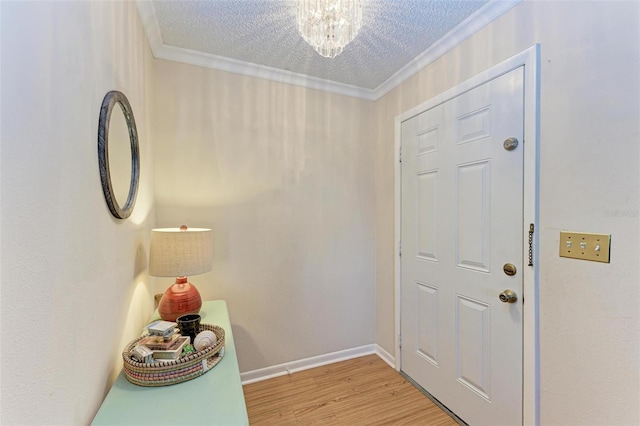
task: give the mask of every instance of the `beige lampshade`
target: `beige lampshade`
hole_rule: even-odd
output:
[[[179,277],[196,275],[206,273],[212,269],[213,255],[212,230],[201,228],[188,228],[184,230],[177,228],[152,229],[150,246],[149,267],[149,275],[161,277]]]

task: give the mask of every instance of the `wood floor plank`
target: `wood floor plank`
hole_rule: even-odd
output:
[[[312,425],[316,424],[345,426],[358,425],[413,425],[456,426],[456,422],[376,355],[370,355],[350,360],[315,368],[268,380],[245,385],[244,390],[250,425]]]
[[[281,411],[277,409],[273,410],[259,413],[253,413],[250,422],[253,426],[254,424],[261,425],[283,425],[290,426],[299,425],[298,421],[292,411]]]
[[[298,401],[304,401],[309,399],[319,387],[310,377],[305,380],[298,380],[287,382],[282,382],[270,389],[262,387],[256,390],[252,385],[244,386],[245,399],[248,411],[257,414],[268,412],[278,409],[288,409],[290,412],[290,406]]]

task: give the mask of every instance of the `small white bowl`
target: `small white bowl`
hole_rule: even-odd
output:
[[[216,345],[217,338],[214,332],[209,330],[201,331],[195,338],[193,344],[197,352],[207,347]]]

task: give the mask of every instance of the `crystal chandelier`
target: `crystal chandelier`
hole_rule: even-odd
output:
[[[342,52],[345,46],[355,38],[362,25],[362,0],[299,0],[299,4],[297,18],[299,31],[305,41],[310,45],[323,57],[334,58]]]

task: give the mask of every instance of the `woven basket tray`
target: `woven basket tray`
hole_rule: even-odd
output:
[[[162,360],[147,364],[143,362],[138,362],[130,357],[130,353],[140,340],[149,335],[141,336],[128,344],[123,352],[124,371],[127,379],[133,384],[150,387],[171,385],[190,380],[204,374],[214,367],[222,358],[220,353],[224,346],[224,340],[225,332],[221,327],[207,324],[200,324],[200,331],[208,330],[213,331],[217,338],[215,345],[174,360]]]

